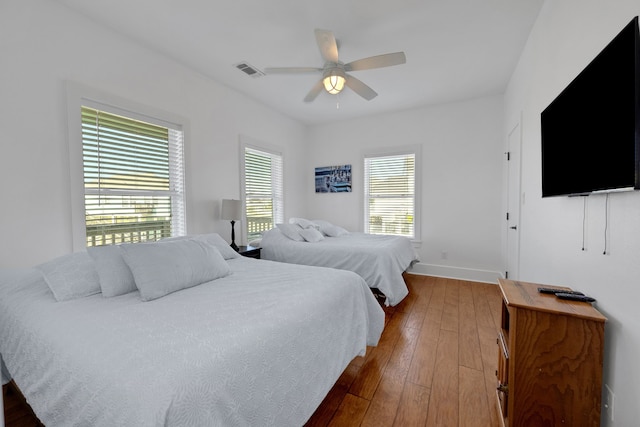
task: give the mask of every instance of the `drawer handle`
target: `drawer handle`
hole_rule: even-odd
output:
[[[497,390],[505,394],[506,395],[508,395],[508,385],[504,384],[499,384],[497,388]]]

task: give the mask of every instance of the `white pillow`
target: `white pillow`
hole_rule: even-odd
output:
[[[193,239],[205,242],[213,246],[218,250],[225,260],[230,259],[239,258],[243,257],[239,253],[234,250],[219,234],[215,233],[196,235],[192,237]]]
[[[247,245],[258,248],[261,247],[261,238],[258,238],[253,240],[247,243],[249,244]]]
[[[169,242],[179,240],[185,240],[191,238],[190,236],[186,235],[183,235],[179,236],[175,236],[163,238],[159,240],[155,241],[149,241],[139,242],[142,243],[148,243],[165,242]]]
[[[345,229],[329,222],[324,220],[313,220],[313,222],[319,226],[319,230],[325,235],[331,237],[336,237],[350,233]]]
[[[130,269],[124,260],[120,249],[120,245],[106,245],[86,248],[93,261],[99,277],[100,286],[103,296],[110,297],[126,294],[136,290],[135,281]]]
[[[341,227],[336,225],[331,225],[333,226],[328,227],[326,231],[327,236],[333,237],[337,237],[348,234],[350,233],[345,229]]]
[[[303,242],[304,238],[300,235],[301,227],[296,224],[276,224],[277,227],[284,235],[293,240]]]
[[[96,294],[101,291],[99,279],[96,269],[92,261],[87,252],[78,252],[59,257],[34,267],[42,273],[47,284],[55,297],[56,301],[64,301]]]
[[[289,223],[292,224],[296,224],[300,226],[300,227],[304,229],[309,228],[314,228],[318,229],[318,225],[311,221],[303,218],[290,218]]]
[[[219,234],[215,233],[210,233],[208,234],[200,234],[188,236],[179,236],[166,238],[158,241],[161,242],[169,242],[179,240],[185,240],[190,239],[202,241],[208,243],[216,248],[221,254],[225,260],[230,259],[236,258],[240,258],[242,256],[232,248]]]
[[[328,228],[333,226],[330,222],[323,220],[313,220],[314,224],[316,224],[318,229],[325,235],[326,235],[325,230]]]
[[[308,228],[300,231],[300,235],[304,238],[305,241],[310,242],[317,242],[323,240],[324,240],[324,236],[321,232],[314,228]]]
[[[140,244],[123,245],[121,249],[124,260],[130,268],[143,301],[148,301],[159,298],[173,292],[191,287],[223,277],[230,273],[230,268],[218,250],[206,242],[191,239],[174,241]]]

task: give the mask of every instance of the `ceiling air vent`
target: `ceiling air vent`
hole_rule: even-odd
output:
[[[237,69],[238,69],[246,74],[251,77],[256,78],[266,75],[264,73],[255,67],[251,65],[246,62],[242,62],[234,65]]]

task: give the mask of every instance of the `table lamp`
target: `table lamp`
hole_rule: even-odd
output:
[[[241,219],[242,215],[242,202],[239,200],[227,199],[223,199],[222,202],[221,215],[221,219],[226,220],[230,220],[231,224],[231,239],[232,241],[230,245],[234,250],[238,251],[238,247],[235,243],[235,231],[234,229],[235,221]]]

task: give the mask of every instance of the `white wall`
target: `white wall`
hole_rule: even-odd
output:
[[[520,279],[533,282],[565,285],[584,291],[597,299],[597,307],[609,319],[605,329],[606,339],[604,381],[615,393],[615,422],[611,422],[603,411],[602,423],[606,426],[636,426],[640,417],[640,372],[637,363],[640,358],[640,316],[638,312],[640,269],[640,192],[610,195],[607,254],[603,255],[605,228],[605,195],[587,197],[586,250],[582,251],[583,199],[565,197],[545,199],[541,197],[540,113],[562,90],[632,18],[640,13],[640,3],[636,0],[618,0],[611,2],[596,0],[547,0],[536,23],[505,95],[505,117],[514,117],[523,111],[522,189],[526,201],[521,207],[521,242]]]
[[[216,220],[221,198],[240,198],[239,167],[239,135],[243,134],[282,148],[286,158],[303,158],[305,127],[219,84],[129,40],[54,2],[43,0],[3,0],[0,4],[0,216],[0,267],[29,266],[72,251],[65,81],[70,80],[125,99],[188,118],[190,139],[186,142],[187,228],[189,233],[216,231],[230,240],[230,223]],[[303,173],[298,161],[287,162],[285,170],[287,209],[300,211],[305,189],[296,178]]]
[[[455,277],[494,281],[502,267],[500,242],[503,144],[503,105],[501,95],[455,103],[311,127],[309,133],[310,148],[305,173],[307,213],[314,218],[323,218],[354,231],[363,231],[363,153],[371,149],[418,145],[422,147],[421,218],[422,235],[417,238],[423,243],[419,249],[422,272]],[[314,193],[314,167],[353,164],[353,193]],[[442,256],[442,251],[448,253],[445,260]]]

